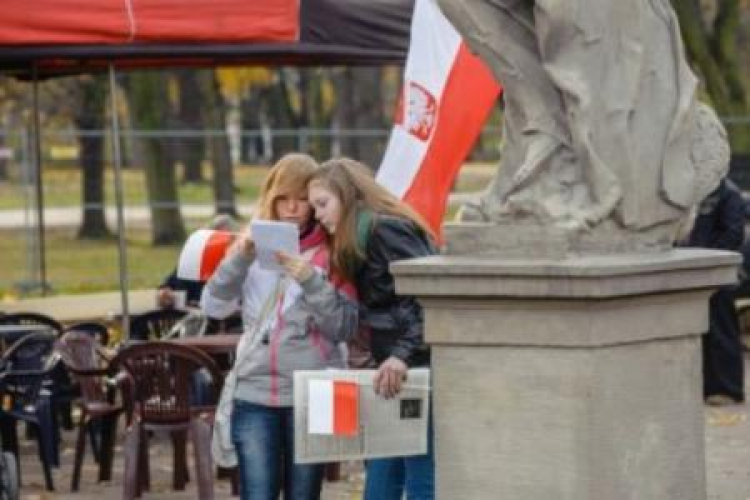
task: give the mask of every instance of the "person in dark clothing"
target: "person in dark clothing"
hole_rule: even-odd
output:
[[[388,265],[394,261],[438,253],[430,229],[416,212],[377,183],[366,166],[347,158],[338,158],[327,161],[315,172],[308,184],[308,195],[316,217],[329,235],[331,242],[331,267],[355,283],[360,303],[360,324],[369,330],[370,351],[377,368],[373,383],[376,393],[385,398],[393,398],[400,392],[410,367],[429,366],[431,353],[424,341],[424,324],[423,311],[415,297],[396,294],[395,283]],[[434,456],[431,427],[428,423],[428,452],[423,455],[366,460],[366,477],[364,500],[401,500],[404,489],[408,499],[431,500],[434,496]]]
[[[709,332],[703,336],[703,386],[704,396],[708,404],[719,405],[736,403],[744,401],[744,366],[738,319],[734,304],[735,294],[735,286],[723,286],[711,296],[709,306]],[[741,251],[744,239],[745,215],[745,205],[741,194],[736,186],[725,178],[709,196],[700,203],[694,226],[688,238],[688,246],[735,251]]]
[[[179,306],[176,293],[185,292],[185,301],[184,306],[188,308],[199,308],[201,297],[206,282],[178,278],[176,267],[164,279],[157,289],[157,306],[162,309],[171,309]],[[222,320],[209,317],[205,332],[209,334],[218,333],[242,333],[242,321],[238,306],[237,312]],[[207,227],[209,229],[233,232],[237,230],[237,224],[230,216],[223,214],[215,217]]]
[[[205,282],[182,279],[177,276],[177,270],[173,269],[171,273],[167,275],[157,289],[157,304],[159,308],[167,309],[176,307],[176,292],[184,291],[186,295],[185,300],[185,306],[192,307],[198,307]],[[206,228],[221,231],[236,231],[236,223],[230,216],[223,214],[215,217]]]
[[[159,286],[157,290],[157,301],[160,308],[171,308],[175,307],[176,303],[175,299],[177,290],[186,292],[186,306],[198,307],[205,282],[181,279],[177,277],[176,268],[167,276]]]
[[[735,299],[750,299],[750,238],[747,238],[740,251],[742,255],[743,260],[739,275],[739,284],[735,290]],[[746,201],[744,203],[744,208],[745,220],[750,219],[750,202]]]

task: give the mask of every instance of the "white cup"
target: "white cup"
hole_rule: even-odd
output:
[[[187,292],[183,290],[173,290],[174,302],[174,307],[177,309],[186,309],[187,303]]]

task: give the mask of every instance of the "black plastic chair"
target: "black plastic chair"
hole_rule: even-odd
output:
[[[90,321],[88,322],[81,322],[65,327],[63,333],[74,331],[88,334],[94,338],[98,342],[100,346],[105,347],[109,345],[109,329],[104,324],[97,322]]]
[[[16,421],[24,421],[36,427],[36,436],[44,472],[46,486],[49,491],[55,491],[50,468],[59,466],[59,450],[58,446],[60,437],[54,411],[55,380],[53,374],[59,363],[59,358],[54,351],[55,336],[42,333],[34,333],[26,336],[19,340],[6,351],[0,360],[0,399],[3,403],[0,412],[0,426],[4,448],[18,457],[19,451]]]
[[[0,446],[0,499],[5,500],[18,500],[20,496],[18,478],[18,466],[16,456],[9,452],[4,452]]]
[[[19,313],[11,313],[3,315],[0,315],[0,324],[7,325],[20,325],[24,324],[37,325],[42,325],[47,326],[54,330],[58,335],[63,332],[63,327],[61,323],[49,316],[40,313],[26,312],[21,312]]]
[[[173,326],[187,314],[186,311],[174,309],[161,309],[150,311],[136,316],[132,318],[130,326],[130,340],[141,341],[159,340],[170,331]]]

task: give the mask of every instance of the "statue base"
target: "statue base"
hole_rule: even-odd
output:
[[[601,254],[643,252],[649,253],[665,251],[672,247],[676,230],[673,224],[656,227],[640,232],[627,232],[608,220],[609,224],[603,224],[590,231],[577,229],[524,223],[465,222],[444,224],[445,254],[452,255],[483,255],[507,258],[536,258],[559,259],[572,254]]]
[[[472,498],[564,499],[583,500],[647,498],[705,500],[706,494],[700,336],[708,327],[708,298],[715,288],[735,281],[738,254],[698,249],[682,249],[644,254],[567,257],[563,259],[504,259],[488,256],[436,256],[400,262],[392,266],[399,293],[417,296],[425,311],[425,334],[432,349],[437,499]]]

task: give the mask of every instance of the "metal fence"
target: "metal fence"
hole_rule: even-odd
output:
[[[143,152],[146,141],[155,141],[166,151],[179,151],[169,159],[175,162],[177,177],[181,181],[190,144],[203,144],[217,138],[226,140],[238,187],[236,203],[242,214],[254,192],[247,185],[248,173],[254,170],[260,179],[265,171],[252,167],[268,165],[286,151],[306,151],[321,159],[344,153],[358,158],[370,154],[369,164],[377,166],[388,139],[389,129],[346,130],[335,129],[240,130],[229,130],[157,130],[153,131],[121,130],[124,166],[130,171],[125,185],[126,233],[129,243],[136,251],[130,252],[128,268],[131,276],[131,288],[155,287],[174,263],[179,248],[151,249],[138,254],[138,247],[148,247],[148,224],[151,209],[179,207],[189,230],[210,219],[217,206],[231,201],[215,199],[211,186],[211,155],[208,148],[196,148],[208,183],[202,187],[182,187],[179,203],[147,196],[142,168],[144,163]],[[109,131],[86,132],[44,129],[41,138],[42,177],[45,212],[45,229],[52,242],[47,248],[47,279],[54,289],[77,289],[81,291],[118,287],[117,273],[109,271],[110,266],[93,262],[97,257],[116,263],[117,244],[113,239],[99,242],[106,250],[104,256],[89,255],[85,244],[74,241],[83,209],[104,209],[111,214],[114,203],[110,192],[103,203],[82,204],[80,182],[80,138],[85,135],[104,138],[104,164],[110,165]],[[28,130],[0,131],[0,277],[0,296],[37,292],[42,289],[40,265],[40,233],[36,214],[37,194],[34,183],[34,142]],[[495,164],[500,158],[500,129],[486,127],[471,156],[473,161]],[[750,190],[750,156],[734,154],[731,175],[745,190]],[[726,126],[731,133],[750,128],[750,116],[723,119]],[[477,175],[475,180],[462,187],[480,188],[487,179]],[[148,265],[152,257],[163,262],[160,272]],[[106,188],[111,191],[111,168],[107,167]],[[72,288],[68,277],[72,272],[77,282]],[[58,247],[69,244],[70,252]],[[110,228],[114,228],[114,217],[110,217]],[[79,251],[80,259],[71,262]]]

